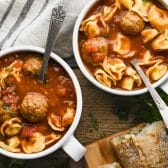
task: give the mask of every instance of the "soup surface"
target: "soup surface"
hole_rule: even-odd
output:
[[[38,83],[38,74],[41,68],[42,62],[41,56],[37,53],[23,52],[19,52],[0,58],[0,136],[0,148],[11,152],[15,152],[34,153],[39,152],[47,148],[58,141],[66,132],[73,121],[75,115],[76,103],[76,96],[73,84],[69,76],[61,66],[56,63],[52,60],[49,63],[47,71],[45,76],[45,80],[44,84]]]
[[[133,67],[130,62],[130,61],[135,58],[151,82],[155,82],[164,76],[167,72],[167,57],[166,59],[168,48],[168,11],[166,10],[160,5],[153,1],[147,0],[105,0],[107,1],[99,0],[88,13],[82,23],[81,23],[79,35],[79,42],[80,54],[85,65],[89,72],[102,84],[108,87],[129,90],[139,89],[144,87],[142,80]]]

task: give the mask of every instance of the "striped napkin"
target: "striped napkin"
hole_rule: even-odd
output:
[[[62,3],[61,1],[65,4],[65,8],[67,15],[64,22],[59,34],[53,50],[55,52],[59,55],[63,57],[68,57],[72,55],[72,33],[75,22],[76,19],[81,10],[87,2],[88,0],[0,0],[0,51],[8,47],[20,45],[31,45],[40,47],[44,48],[46,42],[48,31],[50,19],[52,8],[58,6],[58,4]]]

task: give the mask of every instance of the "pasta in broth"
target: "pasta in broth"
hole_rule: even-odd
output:
[[[87,68],[100,83],[108,87],[127,90],[131,90],[143,88],[144,85],[140,77],[130,63],[131,59],[136,58],[139,64],[151,82],[154,82],[160,79],[167,73],[168,67],[168,60],[166,56],[168,49],[168,11],[154,1],[150,0],[105,0],[107,1],[100,0],[88,13],[86,17],[81,24],[79,35],[79,43],[80,53],[84,63]]]
[[[74,119],[75,115],[76,101],[76,97],[74,87],[72,82],[70,78],[63,68],[56,63],[50,60],[45,77],[47,78],[43,84],[38,82],[38,74],[41,68],[42,64],[42,60],[39,54],[27,52],[21,52],[8,55],[0,58],[1,63],[0,66],[0,148],[1,148],[10,152],[21,153],[36,153],[44,150],[54,144],[60,139],[62,138],[72,123]]]

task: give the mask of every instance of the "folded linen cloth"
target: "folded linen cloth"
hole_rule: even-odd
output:
[[[81,10],[84,6],[89,0],[0,0],[0,49],[2,50],[8,47],[22,45],[32,45],[44,48],[45,47],[48,31],[50,20],[52,9],[60,4],[64,3],[66,13],[66,17],[64,22],[58,35],[58,38],[53,49],[53,51],[62,57],[68,57],[72,55],[72,34],[74,25],[77,17]]]

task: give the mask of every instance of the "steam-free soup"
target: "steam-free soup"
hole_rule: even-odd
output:
[[[73,84],[67,72],[58,64],[52,60],[49,63],[47,71],[45,75],[45,80],[43,84],[38,81],[38,75],[41,69],[42,63],[42,58],[40,54],[28,52],[20,52],[18,53],[10,54],[1,58],[0,59],[0,148],[12,152],[21,153],[19,152],[28,153],[36,153],[44,150],[57,142],[66,132],[73,121],[75,115],[76,103],[76,96]]]
[[[168,48],[168,11],[154,1],[147,0],[107,0],[105,1],[101,0],[92,7],[81,24],[79,35],[79,46],[82,59],[89,72],[102,84],[108,87],[129,90],[139,89],[145,87],[139,75],[130,63],[130,61],[135,58],[151,82],[159,81],[167,72],[167,57],[166,59]]]

